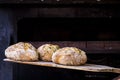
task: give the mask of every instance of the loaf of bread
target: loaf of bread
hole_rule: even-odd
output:
[[[34,61],[38,60],[39,57],[36,49],[32,44],[24,42],[19,42],[17,43],[12,45],[8,47],[5,51],[5,56],[10,59],[24,61]]]
[[[52,59],[52,60],[54,63],[66,65],[73,65],[73,66],[85,64],[87,60],[87,58],[86,53],[82,50],[79,49],[75,47],[66,47],[62,48],[58,50],[54,53],[53,52]]]
[[[58,45],[50,44],[44,44],[40,46],[37,50],[38,54],[39,52],[40,58],[41,60],[46,61],[52,61],[52,56],[55,51],[59,49],[59,46]]]

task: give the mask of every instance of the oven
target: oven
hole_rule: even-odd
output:
[[[3,59],[5,58],[4,53],[4,49],[8,46],[17,42],[23,41],[27,42],[31,42],[36,48],[40,45],[46,43],[53,43],[58,44],[63,47],[66,46],[73,46],[77,47],[86,51],[88,56],[88,63],[104,65],[106,65],[118,68],[120,67],[120,34],[119,29],[120,23],[120,14],[119,16],[120,11],[117,9],[119,6],[119,1],[115,0],[108,1],[94,0],[90,1],[86,0],[71,0],[67,1],[63,0],[48,0],[50,1],[44,0],[11,0],[13,1],[5,0],[7,1],[1,0],[0,3],[1,3],[0,8],[1,6],[0,12],[1,20],[0,18],[1,26],[1,38],[2,43],[0,44],[2,47],[0,62],[1,62],[0,69],[0,80],[27,80],[27,79],[31,80],[38,79],[38,80],[42,79],[46,80],[51,79],[57,80],[58,79],[67,80],[65,79],[71,80],[75,79],[78,80],[82,79],[83,80],[111,80],[119,75],[120,74],[114,73],[100,72],[96,72],[82,71],[65,69],[57,68],[46,67],[30,65],[20,64],[16,63],[4,62]]]

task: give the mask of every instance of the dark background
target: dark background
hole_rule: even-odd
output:
[[[51,18],[45,18],[42,17],[38,18],[25,18],[19,21],[18,24],[18,40],[21,41],[119,41],[120,39],[120,33],[119,29],[120,23],[120,19],[118,18],[106,18],[102,17],[98,18],[63,18],[59,17]],[[23,35],[25,36],[22,36]]]
[[[120,1],[116,0],[105,1],[105,0],[100,1],[90,0],[92,1],[86,0],[70,0],[69,2],[65,0],[57,1],[51,0],[47,1],[47,0],[43,1],[37,0],[0,0],[0,80],[25,80],[46,79],[44,80],[51,79],[69,79],[71,80],[76,79],[80,80],[81,79],[88,80],[92,79],[99,80],[110,80],[114,77],[118,76],[118,74],[108,73],[95,73],[79,71],[60,69],[44,67],[33,66],[29,65],[13,64],[15,63],[4,62],[3,59],[5,58],[4,51],[8,46],[17,42],[22,41],[41,41],[39,42],[46,41],[75,41],[73,42],[79,41],[83,41],[83,45],[89,44],[87,45],[89,60],[89,62],[94,63],[101,64],[105,64],[116,67],[119,67],[119,56],[120,50],[119,46],[120,42],[119,43],[120,37],[119,27],[120,12],[119,7]],[[111,42],[113,41],[119,41],[117,42]],[[109,41],[107,42],[102,42],[104,41]],[[110,48],[112,47],[113,49]],[[52,76],[57,76],[55,77]]]

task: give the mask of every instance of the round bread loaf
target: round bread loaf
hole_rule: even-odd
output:
[[[33,61],[38,60],[38,56],[39,57],[35,47],[33,46],[31,45],[33,44],[23,42],[19,42],[19,43],[14,44],[8,47],[5,51],[5,56],[10,59],[24,61]]]
[[[52,57],[52,61],[55,63],[66,65],[74,65],[72,66],[77,65],[81,65],[86,63],[87,59],[86,53],[82,50],[79,49],[75,47],[65,47],[63,48],[62,48],[58,50],[54,53],[53,53]]]
[[[52,61],[52,56],[55,51],[59,49],[59,46],[58,45],[50,44],[44,44],[38,48],[37,51],[39,53],[40,57],[41,60],[46,61]]]

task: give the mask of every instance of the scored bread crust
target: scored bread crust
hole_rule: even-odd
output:
[[[34,61],[38,60],[38,56],[39,57],[35,47],[31,44],[29,43],[23,42],[19,42],[17,43],[12,45],[8,47],[5,51],[5,56],[10,59],[24,61]]]
[[[40,58],[41,60],[46,61],[52,61],[52,56],[55,51],[59,49],[59,46],[58,45],[50,44],[44,44],[40,46],[37,50],[38,54],[39,52]]]
[[[66,47],[62,48],[58,50],[54,53],[53,53],[52,57],[52,61],[55,63],[66,65],[81,65],[86,63],[87,59],[86,53],[82,50],[79,49],[75,47]]]

